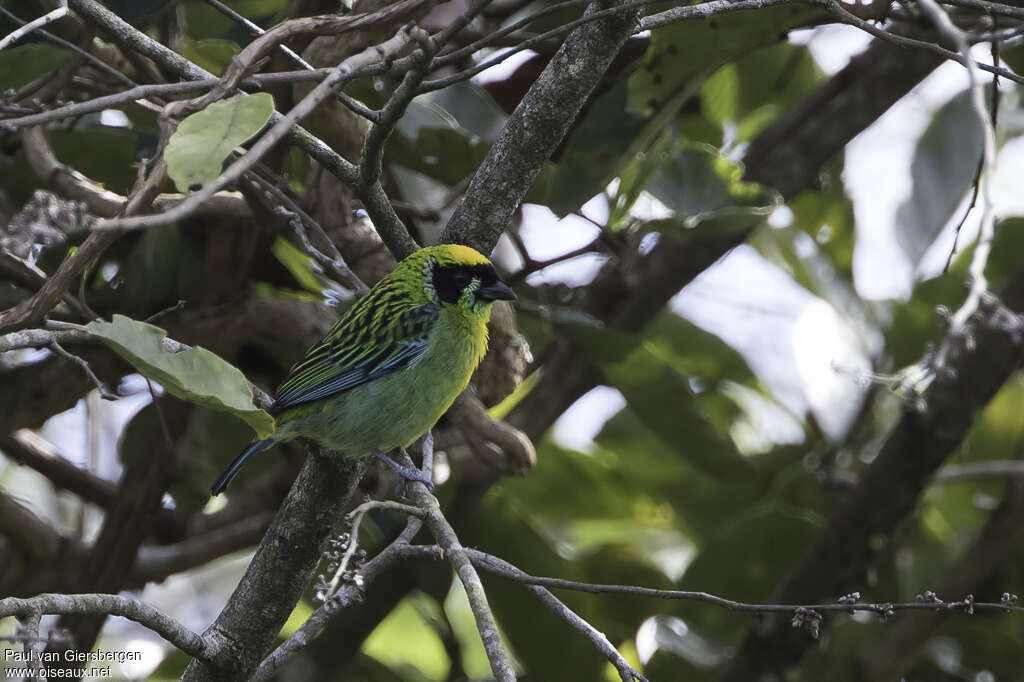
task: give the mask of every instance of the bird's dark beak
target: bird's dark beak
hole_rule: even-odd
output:
[[[478,289],[476,293],[476,299],[484,301],[507,300],[516,300],[517,297],[513,290],[504,283],[499,281],[492,285]]]

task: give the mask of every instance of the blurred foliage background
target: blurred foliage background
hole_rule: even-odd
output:
[[[813,6],[788,5],[666,25],[630,41],[537,181],[494,256],[521,299],[513,316],[505,312],[477,388],[487,407],[535,440],[537,464],[524,477],[505,476],[498,448],[480,445],[454,416],[440,425],[444,482],[437,491],[464,544],[495,554],[536,575],[707,592],[736,600],[766,603],[854,488],[916,396],[868,378],[914,366],[943,338],[935,307],[956,308],[963,296],[978,210],[967,219],[949,256],[976,177],[982,141],[961,68],[925,53],[874,42]],[[127,589],[201,632],[220,610],[302,459],[302,449],[280,448],[244,471],[226,500],[208,500],[208,484],[253,434],[244,421],[172,398],[102,347],[75,348],[121,398],[104,403],[79,369],[48,350],[0,354],[1,595]],[[332,280],[283,221],[245,195],[252,208],[246,215],[201,214],[178,224],[124,235],[69,290],[101,317],[151,318],[177,340],[209,348],[268,390],[353,298],[350,283]],[[1024,590],[1020,476],[965,477],[950,467],[990,461],[1018,463],[1024,426],[1024,383],[1016,372],[982,408],[944,466],[892,533],[873,539],[876,556],[858,589],[865,601],[905,602],[931,588],[990,602]],[[445,565],[404,565],[374,583],[365,603],[340,619],[280,673],[279,679],[404,681],[486,679],[490,672],[463,592]],[[420,243],[432,243],[510,113],[558,43],[545,43],[498,68],[414,100],[385,149],[386,191]],[[832,615],[786,680],[1021,680],[1024,618],[988,613],[973,615]],[[719,680],[759,618],[705,604],[611,595],[559,593],[652,680]],[[0,134],[0,247],[50,274],[89,229],[68,197],[33,169],[19,131]],[[153,111],[127,104],[46,125],[46,140],[59,161],[119,195],[132,189],[138,161],[153,155],[160,132]],[[615,680],[618,674],[582,639],[515,584],[487,578],[488,595],[524,680]],[[265,162],[367,282],[381,277],[392,263],[356,200],[297,150],[281,149]],[[220,75],[251,35],[202,0],[111,2],[109,9],[203,68]],[[35,36],[0,53],[5,118],[118,90],[108,75],[80,63],[47,103],[30,97],[78,57]],[[996,293],[1024,263],[1024,225],[1017,170],[1024,161],[1017,85],[1001,81],[987,96],[998,105],[999,176],[994,182],[1000,224],[987,272]],[[114,669],[124,679],[176,679],[189,658],[139,627],[111,619],[101,633],[98,648],[143,650],[144,662]],[[137,55],[130,58],[72,19],[51,28],[141,82],[167,74]],[[227,5],[266,29],[290,17],[336,10],[313,0],[230,0]],[[158,468],[159,505],[142,516],[124,516],[123,494]],[[345,156],[358,131],[338,112],[310,127]],[[546,4],[496,1],[477,29],[488,32]],[[398,82],[383,78],[358,80],[346,92],[372,106],[381,106]],[[0,310],[27,298],[35,285],[0,267]],[[363,526],[366,547],[381,547],[400,527],[400,518],[382,513]],[[316,65],[330,64],[331,36],[291,45]],[[909,33],[927,30],[913,3],[901,3],[891,19]],[[535,33],[579,17],[576,5],[529,25]],[[46,3],[4,0],[10,14],[33,19]],[[391,482],[375,471],[364,484],[366,494],[389,495]],[[282,112],[302,93],[277,85],[268,89]],[[442,27],[462,5],[419,18],[425,26]],[[291,634],[313,607],[304,600],[280,636]],[[643,258],[677,244],[658,272]],[[996,516],[1009,518],[995,543],[984,535]],[[1012,44],[999,57],[1012,68],[1021,56]],[[124,554],[97,571],[95,553]],[[264,71],[292,69],[276,54]],[[80,320],[63,304],[52,317]]]

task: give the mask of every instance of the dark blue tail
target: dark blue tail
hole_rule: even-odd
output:
[[[213,484],[211,489],[212,495],[218,495],[223,492],[249,459],[260,452],[269,447],[274,443],[273,439],[268,438],[250,444],[230,465]]]

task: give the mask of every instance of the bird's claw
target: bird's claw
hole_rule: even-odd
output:
[[[402,479],[396,489],[396,496],[404,485],[410,482],[416,482],[424,484],[428,490],[432,492],[434,488],[434,484],[430,477],[424,472],[418,469],[401,465],[383,453],[376,451],[375,456],[383,462]]]

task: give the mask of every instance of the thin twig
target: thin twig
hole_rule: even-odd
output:
[[[67,15],[68,11],[67,0],[62,0],[60,6],[40,17],[27,23],[16,29],[0,40],[0,50],[5,49],[23,37],[34,31]]]
[[[56,339],[52,339],[49,344],[50,348],[66,359],[78,365],[85,373],[98,390],[102,399],[110,401],[114,401],[118,400],[118,396],[109,392],[84,359],[67,351]]]
[[[18,637],[22,639],[24,652],[29,663],[29,668],[40,673],[43,669],[42,658],[39,654],[45,649],[42,645],[43,640],[39,635],[42,613],[38,610],[32,610],[27,613],[20,614],[16,617],[19,623]]]
[[[346,539],[347,545],[343,554],[338,562],[332,578],[327,584],[317,591],[316,597],[319,602],[326,603],[334,599],[342,582],[345,578],[358,549],[359,528],[363,519],[368,512],[377,509],[396,511],[411,516],[422,518],[424,514],[423,510],[419,508],[393,501],[375,501],[371,500],[360,505],[351,511],[345,518],[352,523]],[[352,580],[358,587],[362,587],[362,576],[356,572]]]
[[[358,569],[358,578],[343,584],[333,598],[322,605],[286,640],[261,662],[253,677],[256,682],[271,679],[277,670],[291,657],[306,646],[328,623],[332,617],[344,612],[345,608],[361,600],[365,588],[372,583],[375,578],[401,558],[398,549],[407,545],[419,531],[423,521],[417,516],[409,516],[405,527],[398,537],[375,557]]]
[[[415,95],[418,86],[426,74],[427,67],[436,49],[434,42],[426,32],[420,32],[416,37],[420,47],[416,54],[416,60],[413,67],[406,74],[398,88],[394,91],[384,107],[380,110],[378,120],[370,128],[365,138],[360,161],[358,188],[373,186],[381,178],[384,144]]]
[[[527,585],[526,589],[536,596],[560,618],[569,625],[583,634],[608,660],[617,670],[623,682],[632,682],[636,680],[643,682],[650,682],[647,678],[633,668],[604,634],[595,628],[556,597],[550,591],[543,587],[535,585]]]
[[[969,293],[960,308],[952,315],[946,338],[934,357],[934,367],[940,369],[946,366],[954,345],[951,341],[964,333],[968,321],[978,308],[984,296],[988,295],[988,284],[985,274],[985,269],[990,253],[995,231],[994,206],[990,190],[990,184],[995,172],[996,147],[994,126],[984,100],[984,89],[978,64],[972,55],[964,32],[955,26],[946,13],[935,0],[920,0],[920,5],[930,17],[940,32],[955,43],[967,67],[972,108],[983,132],[983,171],[979,180],[982,212],[978,238],[969,268]]]
[[[1024,478],[1024,460],[989,460],[949,465],[936,472],[934,480],[937,483],[949,483],[988,480],[1007,480]]]
[[[253,144],[249,151],[234,162],[214,180],[173,208],[165,212],[153,215],[108,219],[97,224],[95,230],[126,230],[152,227],[169,224],[186,218],[200,205],[220,190],[237,181],[245,172],[249,170],[299,122],[338,88],[353,78],[358,68],[367,64],[385,61],[402,49],[419,29],[404,27],[393,38],[342,61],[324,81],[319,84]],[[353,166],[349,184],[353,184],[358,174]]]
[[[946,259],[943,270],[943,274],[947,273],[954,257],[957,251],[960,234],[963,227],[975,207],[979,193],[981,176],[983,169],[983,159],[979,159],[974,178],[972,182],[972,193],[968,204],[960,220],[957,224],[954,231],[954,240]]]
[[[863,602],[859,593],[840,596],[836,602],[810,604],[753,603],[738,601],[699,591],[665,590],[639,586],[591,583],[531,575],[497,557],[474,549],[465,549],[474,565],[484,571],[521,584],[537,585],[553,589],[564,589],[594,594],[625,594],[658,599],[707,603],[734,611],[759,614],[772,613],[794,613],[801,611],[831,612],[836,613],[863,611],[888,617],[899,611],[930,610],[944,612],[973,612],[982,610],[1024,614],[1024,606],[1015,605],[1015,599],[1005,598],[1000,602],[976,602],[971,595],[955,601],[943,601],[926,589],[915,602]],[[438,546],[411,545],[398,550],[404,557],[440,559],[444,553]]]
[[[816,4],[820,4],[836,18],[842,22],[856,27],[882,40],[898,45],[926,50],[967,67],[969,71],[972,67],[1002,76],[1014,82],[1024,83],[1024,77],[1017,74],[1010,70],[997,65],[979,64],[969,56],[969,49],[966,55],[952,51],[933,43],[896,34],[878,27],[847,10],[841,3],[834,0],[812,0]]]
[[[65,48],[81,56],[97,69],[131,86],[138,85],[135,81],[86,50],[71,42],[42,29],[36,29],[36,33],[50,42]],[[0,12],[15,22],[23,26],[28,23],[2,6]]]
[[[263,35],[267,32],[256,24],[218,0],[204,0],[211,6],[226,16],[239,23],[252,34],[258,37]],[[375,113],[364,105],[340,90],[333,96],[353,112],[370,120],[375,120]],[[304,70],[312,72],[318,70],[306,61],[298,54],[284,44],[278,44],[277,48],[293,62]]]
[[[368,290],[367,285],[352,271],[335,245],[329,238],[321,226],[296,204],[288,198],[279,196],[279,198],[286,198],[290,205],[274,207],[273,212],[285,219],[298,238],[304,250],[319,263],[350,284],[358,296],[364,295]],[[305,228],[307,224],[315,229],[323,242],[332,250],[333,255],[329,256],[321,251],[312,244]]]
[[[216,78],[204,78],[204,79],[171,83],[160,83],[135,86],[128,90],[66,105],[50,110],[9,119],[0,119],[0,129],[16,129],[44,124],[52,121],[81,116],[85,114],[116,107],[132,102],[160,97],[171,98],[211,89],[221,81]],[[249,88],[264,88],[269,86],[323,80],[330,72],[329,67],[312,71],[291,71],[252,75],[241,84]]]
[[[48,329],[25,329],[0,335],[0,353],[11,350],[23,348],[48,348],[54,343],[101,343],[103,339],[92,334],[84,327],[75,324],[52,322],[48,323],[55,328]],[[273,399],[262,389],[250,383],[250,388],[253,392],[253,401],[257,406],[265,409],[273,404]],[[162,345],[166,352],[177,353],[193,350],[191,346],[179,342],[166,336],[162,341]]]
[[[425,523],[437,542],[445,558],[451,563],[464,587],[494,676],[500,682],[514,681],[516,676],[505,648],[489,605],[483,586],[466,550],[443,514],[436,498],[422,482],[410,480],[409,485],[414,501],[425,513]],[[403,466],[412,466],[412,461],[404,451],[400,451]],[[424,449],[432,448],[432,438],[424,440]]]
[[[1003,3],[991,2],[987,0],[942,0],[944,4],[982,10],[985,14],[999,15],[1021,19],[1024,19],[1024,8]]]
[[[525,264],[523,268],[510,275],[506,280],[510,285],[524,281],[530,275],[554,265],[586,255],[597,252],[604,241],[599,237],[588,244],[563,254],[544,261],[530,261]]]

